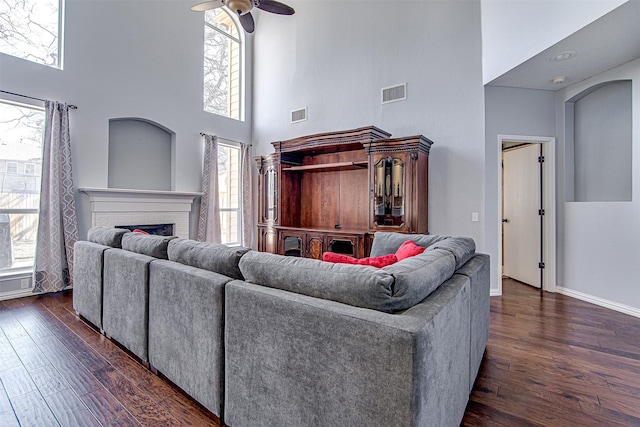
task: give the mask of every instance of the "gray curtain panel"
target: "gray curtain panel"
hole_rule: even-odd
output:
[[[69,110],[67,105],[52,101],[45,101],[46,114],[43,153],[41,190],[35,264],[35,283],[33,289],[33,293],[56,292],[72,284],[73,270],[73,247],[78,238],[75,201],[74,197],[69,126]]]
[[[251,169],[251,146],[248,144],[242,144],[241,149],[241,163],[242,185],[242,240],[241,245],[247,247],[251,247],[252,241],[253,228],[252,213],[253,213],[252,200]]]
[[[218,174],[218,140],[217,136],[207,135],[203,135],[204,143],[204,153],[202,179],[202,192],[198,233],[198,240],[216,243],[220,243],[221,239],[221,233],[219,203]]]

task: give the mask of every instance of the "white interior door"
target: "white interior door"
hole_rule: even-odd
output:
[[[541,218],[539,214],[541,196],[540,165],[538,161],[540,154],[540,144],[529,144],[524,146],[503,152],[503,259],[504,275],[535,287],[540,288],[541,284],[541,276],[539,266],[541,250]]]

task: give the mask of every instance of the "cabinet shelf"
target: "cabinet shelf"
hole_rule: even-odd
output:
[[[365,169],[369,166],[367,161],[355,161],[353,162],[342,162],[306,165],[282,167],[282,171],[301,172],[301,171],[314,172],[339,171],[340,170],[352,170]]]

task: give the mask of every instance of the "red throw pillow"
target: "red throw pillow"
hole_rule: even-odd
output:
[[[323,261],[327,262],[338,263],[353,264],[357,264],[358,260],[355,258],[347,255],[330,252],[324,252],[322,258]]]
[[[322,260],[326,262],[341,263],[349,264],[366,265],[372,266],[377,268],[381,268],[394,263],[398,261],[398,260],[395,254],[391,254],[382,256],[358,259],[347,255],[330,252],[324,252]]]
[[[136,233],[145,234],[149,234],[148,232],[138,229],[134,229],[132,232]]]
[[[367,265],[375,267],[380,268],[396,263],[398,259],[395,254],[390,254],[376,257],[363,258],[358,260],[357,264],[362,265]]]
[[[395,254],[399,262],[404,259],[420,254],[425,251],[425,248],[417,245],[411,240],[407,240],[399,247]]]

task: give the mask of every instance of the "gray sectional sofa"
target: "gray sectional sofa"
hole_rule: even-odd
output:
[[[78,242],[75,249],[74,304],[75,311],[164,375],[230,426],[306,426],[343,425],[452,426],[460,424],[483,355],[489,332],[489,256],[476,253],[473,241],[468,238],[376,232],[370,256],[394,253],[403,242],[410,239],[428,249],[421,254],[381,269],[358,265],[333,264],[315,260],[288,257],[184,239],[142,235],[115,229],[96,228],[89,230],[88,242]]]

